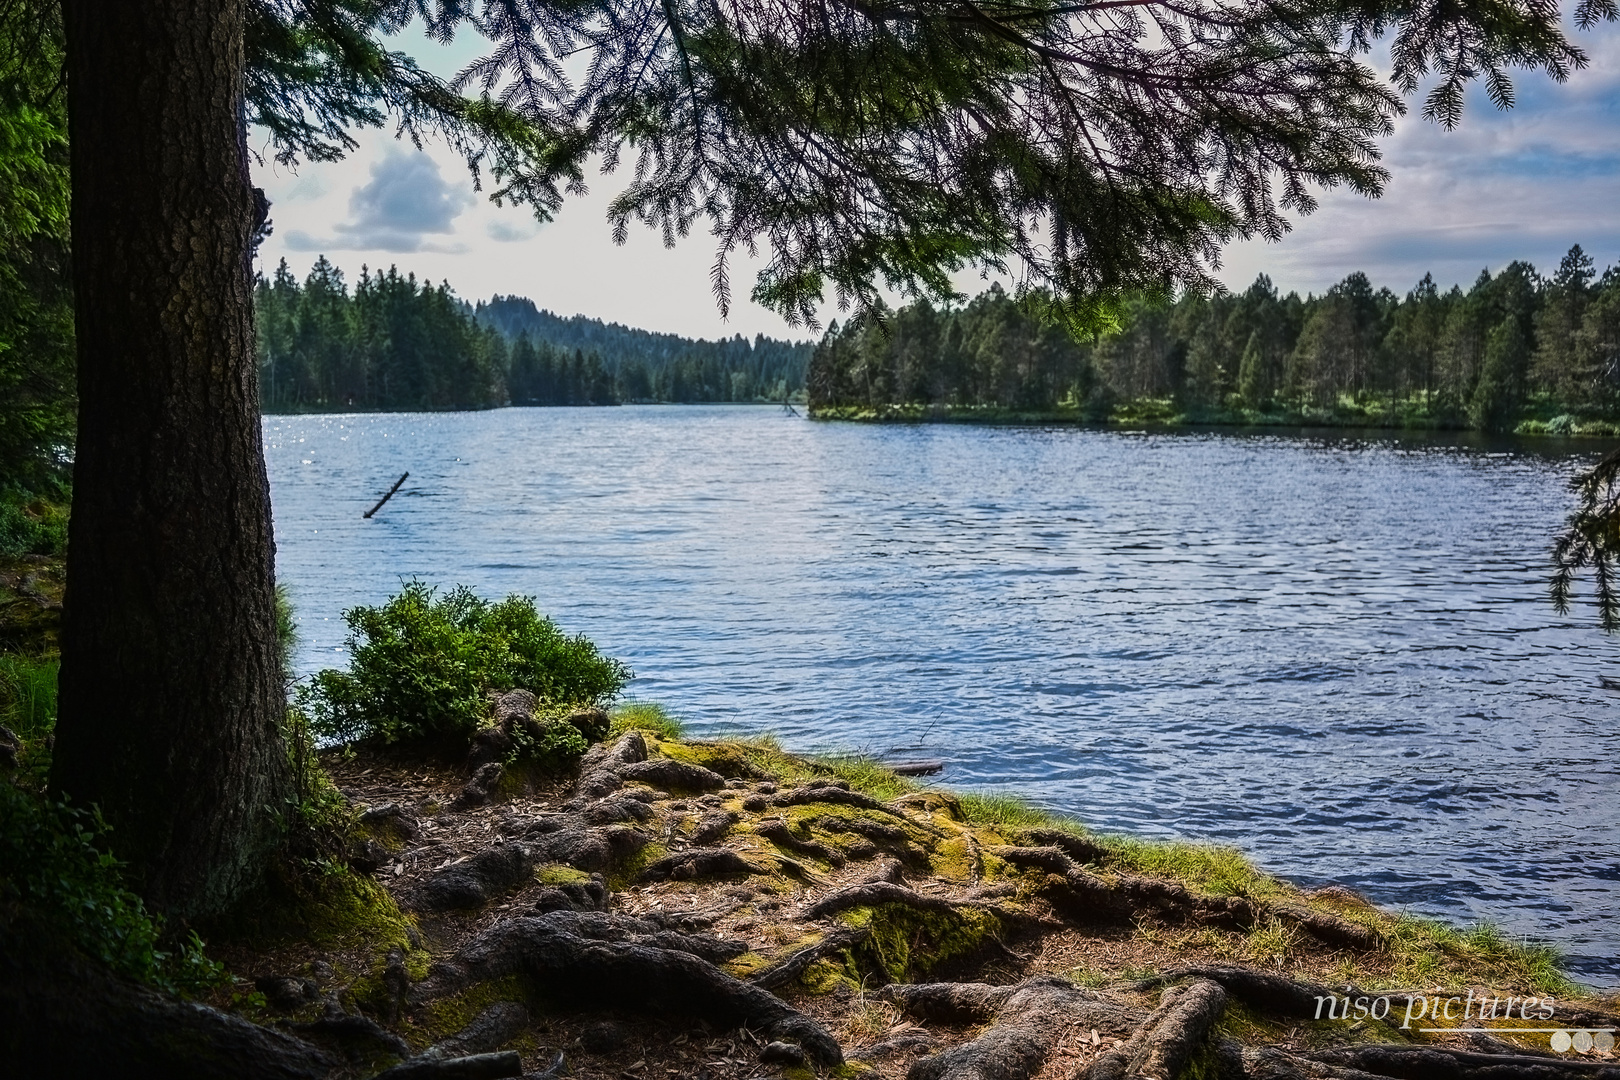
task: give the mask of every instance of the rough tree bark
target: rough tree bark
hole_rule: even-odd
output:
[[[183,918],[220,909],[251,879],[284,803],[289,775],[279,733],[282,696],[273,618],[273,541],[257,401],[250,286],[251,244],[259,213],[249,176],[243,120],[244,6],[241,0],[66,0],[79,417],[62,645],[60,715],[51,783],[81,804],[99,803],[138,890],[153,906]]]

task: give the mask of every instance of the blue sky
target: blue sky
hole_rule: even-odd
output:
[[[1534,72],[1517,76],[1519,101],[1512,111],[1499,112],[1476,91],[1460,128],[1447,132],[1418,118],[1418,101],[1382,147],[1392,180],[1379,201],[1340,191],[1322,192],[1320,208],[1279,243],[1241,242],[1228,247],[1218,276],[1239,290],[1264,271],[1285,290],[1321,291],[1356,269],[1403,295],[1428,271],[1445,288],[1523,258],[1549,273],[1572,243],[1580,243],[1602,267],[1620,262],[1620,25],[1576,35],[1593,63],[1561,86]],[[321,252],[350,274],[393,264],[432,280],[447,279],[464,298],[481,299],[497,292],[530,296],[542,307],[695,336],[750,335],[807,336],[744,298],[753,275],[746,260],[735,263],[738,300],[728,322],[720,318],[708,286],[713,244],[696,234],[669,250],[648,230],[633,228],[625,245],[613,245],[604,214],[617,178],[594,179],[588,195],[571,199],[555,221],[541,226],[523,210],[496,207],[473,191],[465,166],[440,146],[418,151],[385,132],[367,132],[358,151],[342,162],[304,165],[295,172],[268,162],[255,175],[271,199],[274,231],[261,252],[268,267],[284,256],[300,277]],[[432,57],[426,44],[405,40],[402,45],[436,67],[453,68],[476,48],[473,41]],[[985,286],[975,275],[963,275],[958,286],[970,294]]]

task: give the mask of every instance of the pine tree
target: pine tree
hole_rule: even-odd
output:
[[[552,215],[592,154],[633,157],[632,180],[611,206],[617,231],[643,220],[673,240],[705,219],[720,243],[713,281],[722,309],[731,303],[730,256],[739,248],[769,252],[753,299],[807,322],[826,293],[870,305],[880,283],[951,297],[950,274],[969,262],[1024,265],[1055,294],[1051,312],[1094,330],[1110,324],[1109,302],[1130,288],[1207,287],[1217,247],[1234,236],[1279,236],[1285,212],[1311,210],[1310,184],[1340,184],[1373,195],[1385,182],[1375,145],[1420,77],[1436,74],[1424,111],[1444,125],[1458,121],[1466,83],[1483,75],[1498,101],[1511,96],[1507,68],[1533,64],[1560,78],[1587,59],[1564,38],[1557,5],[1521,0],[1490,4],[1309,3],[1052,6],[964,1],[896,8],[833,3],[809,19],[775,5],[668,0],[662,6],[334,0],[66,0],[79,422],[54,785],[107,811],[118,844],[154,905],[187,914],[218,910],[252,877],[288,793],[278,732],[284,706],[275,649],[271,520],[259,427],[250,259],[268,210],[249,182],[246,122],[264,124],[281,160],[334,158],[354,146],[349,128],[393,122],[412,138],[437,132],[491,183],[491,195]],[[420,13],[441,41],[463,29],[490,35],[493,51],[446,84],[388,47],[388,38]],[[430,401],[435,388],[413,340],[390,339],[383,377]],[[1386,36],[1395,62],[1391,85],[1362,60]],[[1578,22],[1616,16],[1612,2],[1579,0]]]
[[[1577,354],[1577,342],[1588,306],[1590,285],[1596,273],[1592,260],[1577,243],[1564,257],[1557,272],[1547,285],[1535,321],[1536,346],[1532,364],[1537,382],[1546,387],[1565,409],[1576,409],[1595,405],[1591,392],[1595,382],[1583,368]]]

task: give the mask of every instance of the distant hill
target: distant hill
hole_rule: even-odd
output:
[[[758,335],[752,341],[740,335],[716,341],[643,330],[580,315],[564,317],[539,307],[528,298],[498,295],[472,309],[479,324],[500,333],[513,349],[512,402],[552,403],[541,385],[528,386],[520,372],[519,341],[524,335],[541,354],[553,351],[588,364],[593,354],[620,399],[692,402],[774,400],[802,396],[813,342],[789,342]],[[543,355],[537,362],[543,368],[547,361]]]
[[[814,345],[761,337],[707,341],[631,328],[581,316],[562,318],[521,297],[499,296],[473,306],[456,296],[447,283],[434,286],[394,267],[376,274],[364,269],[351,289],[340,269],[321,255],[301,283],[283,258],[269,277],[258,277],[255,290],[261,404],[265,412],[390,409],[419,410],[488,408],[504,405],[611,405],[627,402],[773,402],[804,399],[806,374]]]

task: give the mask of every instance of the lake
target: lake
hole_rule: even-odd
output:
[[[291,588],[302,634],[299,673],[344,664],[342,610],[383,601],[408,579],[530,596],[568,632],[582,632],[636,669],[630,696],[664,703],[700,736],[771,731],[790,749],[945,758],[951,787],[1012,792],[1107,831],[1235,844],[1269,870],[1305,885],[1340,882],[1384,904],[1465,924],[1479,919],[1565,949],[1575,975],[1593,986],[1620,986],[1620,697],[1600,680],[1620,673],[1620,642],[1601,633],[1589,608],[1558,617],[1547,602],[1548,546],[1572,500],[1564,482],[1605,444],[1515,443],[1361,433],[1152,433],[1040,427],[880,426],[810,422],[775,407],[640,407],[265,418],[281,580]],[[411,477],[373,520],[361,516],[404,471]]]

